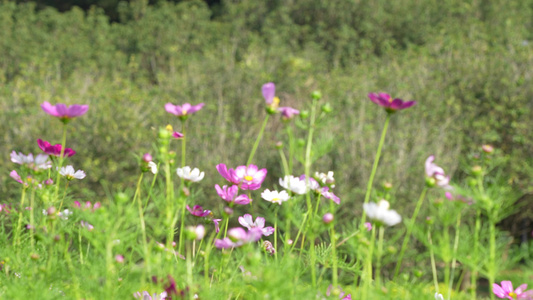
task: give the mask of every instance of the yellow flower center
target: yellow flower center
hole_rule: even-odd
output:
[[[183,108],[182,109],[182,115],[186,115],[187,114],[187,110]]]
[[[274,198],[273,197],[272,202],[278,202],[282,200],[279,198]]]
[[[513,292],[509,292],[508,295],[514,299],[516,299],[517,295],[517,294]]]
[[[247,181],[252,181],[253,179],[253,177],[248,175],[243,178]]]
[[[172,125],[168,124],[166,127],[166,130],[170,132],[173,132],[173,128]]]

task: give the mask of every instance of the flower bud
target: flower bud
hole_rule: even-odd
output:
[[[323,217],[323,222],[326,224],[330,224],[334,219],[334,215],[331,213],[326,213]]]
[[[228,217],[234,214],[232,213],[234,212],[232,208],[228,207],[226,207],[224,208],[224,212]]]
[[[278,113],[278,109],[276,107],[268,106],[267,105],[266,110],[267,114],[272,115],[273,115]]]
[[[118,203],[125,203],[129,201],[130,199],[127,194],[123,193],[124,192],[120,192],[116,194],[115,195],[115,201]]]
[[[494,151],[494,147],[491,145],[485,144],[487,145],[483,145],[482,148],[483,152],[485,152],[487,154],[492,154]]]
[[[152,161],[153,159],[153,158],[149,153],[145,153],[142,158],[144,162],[148,163]]]
[[[389,191],[391,190],[393,186],[392,183],[388,182],[384,182],[386,183],[383,183],[383,187],[385,191]]]
[[[304,139],[300,138],[298,139],[297,140],[297,144],[300,148],[301,147],[305,146],[305,142],[306,143]]]
[[[120,263],[124,263],[124,257],[121,255],[119,254],[115,256],[115,258],[116,262]]]
[[[387,249],[387,253],[391,254],[395,254],[397,252],[397,248],[393,246],[388,246]]]
[[[434,220],[430,217],[428,217],[430,216],[426,217],[426,224],[430,225],[434,224]]]
[[[482,170],[483,171],[481,166],[477,165],[471,168],[471,171],[474,176],[478,176],[482,174]]]
[[[468,181],[467,180],[469,186],[472,187],[476,186],[477,184],[477,180],[474,178],[469,178]]]
[[[426,177],[425,183],[426,181],[426,186],[430,188],[435,186],[436,184],[436,182],[435,178],[431,177]]]
[[[280,141],[279,141],[275,144],[275,148],[278,149],[278,150],[283,148],[283,143]]]
[[[415,277],[420,278],[423,274],[424,273],[420,270],[416,270],[413,272]]]
[[[307,119],[309,116],[309,112],[306,110],[304,110],[300,112],[300,117],[303,119]]]
[[[165,128],[160,128],[158,133],[158,137],[161,139],[165,139],[165,140],[170,138],[171,136],[171,132],[169,131]]]
[[[332,108],[330,104],[328,103],[327,103],[321,106],[321,108],[322,112],[327,113],[325,114],[332,112]]]
[[[313,91],[311,94],[312,99],[315,100],[320,100],[322,97],[322,95],[320,91]]]
[[[46,212],[47,216],[52,219],[55,219],[57,210],[56,209],[55,207],[49,207]]]
[[[187,238],[191,240],[200,240],[204,238],[205,234],[205,228],[203,225],[199,225],[197,226],[188,226],[186,229],[185,233]]]
[[[38,254],[34,253],[32,254],[30,255],[32,256],[30,256],[32,260],[38,260],[40,257]]]
[[[262,245],[264,250],[271,255],[275,254],[276,251],[274,247],[270,241],[266,240],[265,240]]]

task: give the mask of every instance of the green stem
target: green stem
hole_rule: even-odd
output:
[[[377,150],[373,166],[369,180],[367,186],[364,202],[365,204],[369,202],[370,197],[374,178],[379,162],[380,157],[386,134],[391,115],[387,113],[387,115],[382,132],[379,144]],[[362,219],[361,220],[360,227],[363,227],[366,220],[366,213],[363,211]]]
[[[377,258],[376,269],[375,273],[376,283],[377,288],[381,288],[381,280],[380,275],[381,263],[381,259],[383,251],[384,231],[384,226],[380,226],[379,231],[378,245]]]
[[[179,241],[178,252],[181,253],[182,253],[183,237],[184,227],[184,223],[186,207],[187,198],[185,198],[182,200],[181,215],[180,224]]]
[[[434,255],[433,244],[431,236],[431,229],[428,229],[428,239],[430,247],[430,254],[432,271],[433,279],[436,293],[440,292],[439,291],[438,281],[437,274],[435,259]]]
[[[278,229],[277,225],[278,221],[278,213],[279,207],[276,207],[275,210],[275,216],[274,233],[274,245],[275,253],[274,251],[275,257],[276,263],[278,259],[278,254],[277,239],[277,235]]]
[[[67,126],[66,123],[63,123],[63,131],[61,147],[60,155],[59,160],[59,164],[57,168],[57,174],[55,184],[56,184],[54,201],[55,200],[57,200],[59,191],[59,185],[61,177],[59,171],[60,171],[62,166],[63,166],[64,157],[64,153],[66,145],[66,139],[67,129],[66,131]]]
[[[172,223],[174,208],[173,202],[174,198],[173,186],[170,169],[170,164],[167,156],[167,160],[165,162],[166,187],[167,194],[166,197],[166,225],[168,226],[167,231],[167,236],[166,243],[167,249],[172,249],[172,244],[174,237],[174,227]]]
[[[80,225],[78,228],[78,245],[79,249],[80,263],[82,266],[84,263],[83,255],[82,244],[82,239],[81,232],[82,228]]]
[[[474,247],[473,251],[474,257],[474,262],[475,267],[472,271],[471,278],[471,299],[476,299],[477,287],[478,265],[480,261],[479,256],[479,244],[481,225],[481,210],[478,208],[476,211],[476,216],[474,236]]]
[[[332,251],[332,278],[333,286],[335,287],[337,286],[338,278],[338,268],[336,250],[336,241],[335,224],[335,220],[331,223],[330,232],[330,236]],[[331,213],[335,213],[335,209],[331,200],[330,202],[330,209]]]
[[[461,218],[461,213],[459,213],[457,219],[455,237],[453,252],[452,261],[452,266],[450,280],[449,284],[448,291],[447,299],[450,300],[452,289],[453,287],[454,273],[456,266],[456,260],[457,252],[459,241],[460,230]]]
[[[191,246],[189,242],[187,242],[185,247],[186,249],[186,259],[187,279],[187,286],[192,288],[193,286],[193,280],[192,267],[193,269],[191,257],[192,255]],[[190,298],[193,299],[194,293],[188,293],[190,294]]]
[[[495,223],[493,218],[492,215],[489,219],[490,225],[489,229],[490,231],[490,243],[489,264],[488,276],[489,278],[489,287],[493,286],[495,282],[496,266],[496,234]],[[494,298],[494,294],[492,292],[491,294],[491,300],[495,299]]]
[[[288,174],[292,174],[293,167],[294,149],[294,140],[292,132],[292,127],[288,125],[287,124],[286,129],[289,141],[289,155],[288,170]]]
[[[420,196],[418,201],[414,212],[408,224],[407,232],[405,236],[396,266],[394,275],[393,277],[393,281],[399,273],[401,266],[402,260],[408,243],[413,230],[416,219],[421,207],[426,194],[428,189],[429,188],[425,187],[424,188]]]
[[[23,187],[22,191],[20,204],[19,211],[19,217],[18,222],[13,241],[13,247],[21,245],[20,244],[20,233],[22,222],[23,211],[25,210],[24,208],[24,204],[26,192],[26,187]]]
[[[268,113],[265,118],[259,133],[255,142],[252,149],[250,154],[246,165],[248,166],[250,165],[252,161],[258,146],[262,137],[263,133],[265,129],[270,115]]]
[[[364,281],[363,297],[360,299],[368,299],[367,297],[368,293],[372,280],[372,268],[373,252],[376,236],[376,226],[377,225],[373,224],[372,229],[370,245],[367,255],[365,263],[365,273],[367,275],[363,277]]]
[[[183,136],[182,141],[182,160],[181,162],[182,168],[186,166],[186,159],[185,161],[186,155],[186,142],[187,138],[186,131],[186,122],[184,121],[182,121],[182,132]],[[183,179],[182,180],[183,182]]]
[[[66,199],[66,194],[69,184],[69,180],[67,180],[65,187],[65,188],[62,199],[61,200],[59,207],[58,212],[61,212],[62,207],[65,197]]]
[[[450,271],[450,259],[451,261],[450,252],[450,244],[449,229],[447,225],[444,229],[443,235],[444,243],[444,248],[443,259],[445,263],[445,267],[444,274],[445,272],[444,279],[444,285],[447,287],[449,285]]]
[[[144,259],[146,266],[145,270],[143,267],[143,274],[142,279],[144,283],[144,281],[146,272],[151,273],[150,256],[148,249],[146,233],[146,229],[143,210],[142,201],[140,195],[140,184],[142,180],[143,176],[144,173],[141,173],[141,175],[139,179],[137,190],[134,199],[136,198],[137,200],[138,205],[139,217],[141,229],[143,243]]]
[[[30,198],[30,231],[29,229],[30,235],[30,239],[32,251],[36,250],[35,249],[34,232],[35,230],[34,213],[35,206],[34,203],[35,189],[32,189],[31,195]]]
[[[285,175],[290,175],[289,170],[289,165],[288,165],[286,157],[282,149],[279,149],[279,153],[281,158],[282,165],[284,172]]]

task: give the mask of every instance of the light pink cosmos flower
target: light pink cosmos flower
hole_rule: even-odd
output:
[[[160,294],[155,293],[152,295],[146,291],[143,291],[142,294],[139,292],[134,293],[133,295],[136,299],[145,300],[163,300],[167,299],[167,292],[165,291]]]
[[[86,177],[86,175],[84,171],[80,170],[75,170],[72,165],[67,165],[66,167],[62,167],[59,171],[60,175],[61,175],[67,178],[67,180],[77,179],[80,180]]]
[[[182,105],[173,105],[172,103],[168,103],[164,105],[166,111],[179,117],[189,115],[194,113],[202,109],[205,104],[203,103],[198,104],[193,106],[189,103],[186,103]]]
[[[220,230],[220,221],[221,223],[222,219],[214,219],[211,221],[213,221],[216,231],[217,234]]]
[[[346,300],[351,300],[351,294],[347,294],[339,287],[337,287],[337,288],[339,292],[339,299]],[[328,296],[332,295],[333,285],[330,284],[328,287],[326,294],[326,296]]]
[[[248,167],[243,165],[239,166],[235,169],[227,169],[226,164],[220,164],[216,166],[218,171],[225,179],[234,184],[239,186],[242,190],[256,190],[260,188],[262,183],[266,177],[267,171],[265,168],[259,170],[256,165],[250,164]]]
[[[53,116],[60,118],[60,120],[65,121],[83,115],[88,111],[89,107],[88,105],[81,105],[75,104],[67,107],[65,104],[58,103],[60,104],[53,105],[45,101],[40,107],[47,113]]]
[[[509,299],[513,300],[518,299],[526,299],[530,300],[533,299],[533,290],[525,291],[527,287],[527,284],[523,284],[519,286],[516,290],[513,290],[513,286],[511,281],[501,281],[501,287],[495,283],[493,285],[493,293],[498,297],[502,299]]]
[[[264,98],[267,105],[271,105],[274,101],[275,96],[275,92],[276,88],[274,83],[270,82],[265,84],[262,87],[262,93]]]
[[[291,107],[279,107],[278,110],[281,114],[283,118],[288,120],[293,118],[295,115],[299,115],[300,113],[300,111]]]
[[[438,186],[447,190],[451,190],[452,188],[449,184],[450,181],[450,177],[445,175],[445,173],[443,169],[437,165],[432,162],[436,159],[435,158],[432,154],[431,156],[430,156],[426,159],[425,164],[425,170],[426,176],[430,178],[434,178],[436,183]]]
[[[309,181],[308,186],[310,190],[314,191],[324,197],[331,200],[337,204],[340,204],[340,198],[337,196],[331,191],[330,192],[330,187],[328,186],[321,187],[317,180],[311,177],[309,177]],[[305,174],[302,174],[298,179],[302,182],[306,182],[306,178]]]
[[[23,184],[23,182],[21,176],[15,171],[17,170],[14,170],[10,172],[10,177],[12,178],[16,181],[22,184]]]
[[[251,214],[245,214],[245,215],[238,218],[239,223],[244,227],[245,227],[250,230],[253,228],[261,229],[262,233],[264,236],[268,236],[274,233],[275,229],[272,227],[265,227],[265,219],[262,217],[257,217],[254,223],[253,218]]]
[[[393,113],[399,110],[402,110],[410,107],[416,104],[416,101],[404,101],[398,98],[394,99],[388,94],[384,93],[369,93],[368,96],[371,101],[385,108],[388,113]]]
[[[215,186],[217,193],[221,198],[227,202],[236,204],[241,205],[246,205],[250,203],[251,201],[248,196],[244,194],[242,195],[237,195],[238,193],[238,187],[237,185],[233,185],[229,187],[225,185],[221,188],[217,183]]]
[[[211,211],[209,210],[204,210],[202,206],[198,205],[193,206],[192,210],[188,205],[186,207],[189,212],[194,216],[199,217],[205,217],[211,215]]]
[[[74,207],[79,209],[86,210],[90,210],[93,212],[97,209],[101,207],[101,203],[99,202],[97,202],[93,205],[90,201],[86,201],[84,205],[82,207],[82,204],[78,201],[74,201]]]
[[[228,237],[221,239],[216,239],[214,243],[215,247],[219,249],[223,249],[239,247],[245,244],[258,241],[263,236],[262,230],[258,228],[253,228],[246,232],[243,228],[233,228],[228,231]]]
[[[44,154],[39,154],[34,157],[31,153],[25,156],[22,152],[17,153],[13,150],[10,156],[11,156],[11,161],[18,164],[27,166],[35,171],[43,170],[51,168],[52,164],[50,160],[48,155]]]
[[[60,144],[52,145],[47,141],[43,141],[45,140],[38,139],[37,142],[40,149],[47,154],[59,157],[61,155],[62,145]],[[69,157],[73,156],[76,152],[73,149],[69,148],[65,148],[64,152],[64,156]]]

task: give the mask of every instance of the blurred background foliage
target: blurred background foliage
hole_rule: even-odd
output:
[[[500,149],[509,159],[504,173],[505,181],[522,193],[531,192],[533,145],[533,41],[533,0],[490,1],[486,0],[370,1],[349,0],[223,1],[99,1],[50,1],[0,1],[0,104],[1,144],[0,203],[19,193],[19,187],[8,175],[13,168],[8,155],[12,150],[39,153],[37,138],[60,144],[61,130],[59,121],[46,115],[39,106],[43,102],[91,105],[88,114],[73,121],[69,127],[67,145],[79,153],[69,160],[76,167],[86,171],[88,178],[73,185],[75,198],[101,198],[107,189],[120,190],[133,187],[138,173],[138,155],[154,151],[157,128],[170,123],[179,131],[179,121],[163,109],[164,103],[205,102],[207,107],[189,119],[187,164],[207,172],[204,187],[223,182],[214,166],[219,163],[235,166],[245,163],[265,113],[260,88],[263,83],[274,81],[283,106],[306,107],[312,90],[320,90],[333,109],[330,124],[320,130],[316,139],[324,155],[315,166],[315,171],[335,170],[338,194],[346,206],[346,215],[359,211],[385,115],[384,111],[368,100],[367,93],[382,91],[407,100],[418,100],[416,107],[393,115],[376,183],[393,182],[400,211],[411,209],[424,183],[423,161],[431,154],[437,155],[437,162],[456,178],[464,176],[460,163],[462,157],[480,149],[481,144],[489,143]],[[267,186],[271,187],[282,175],[275,143],[285,139],[282,122],[276,117],[270,121],[254,163],[269,170]],[[218,201],[214,189],[205,188],[206,200]],[[297,165],[297,176],[304,169]]]

